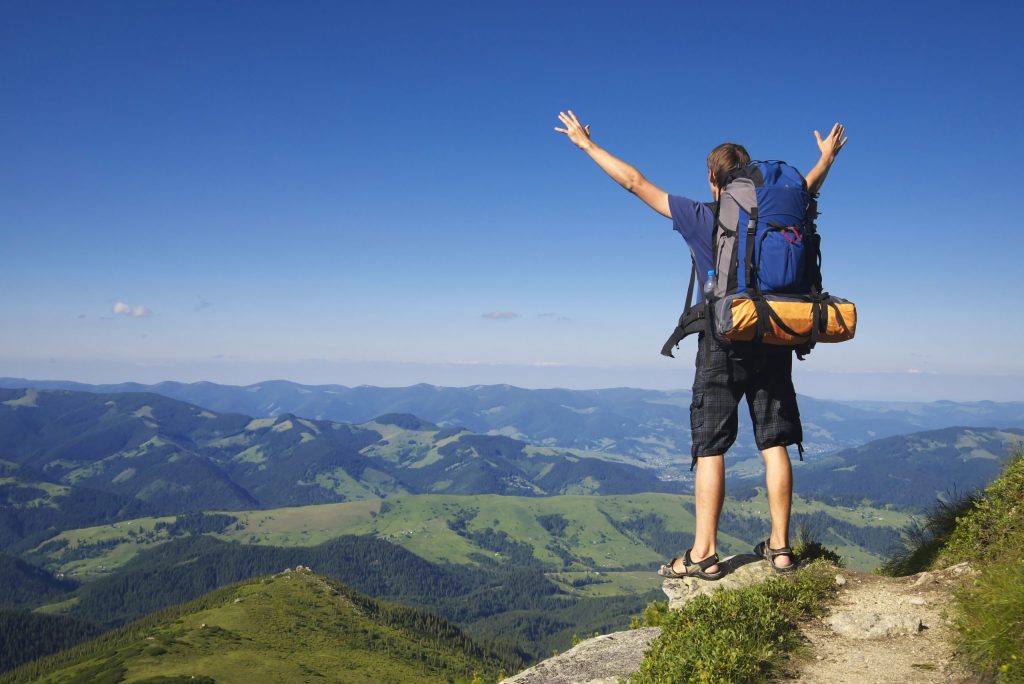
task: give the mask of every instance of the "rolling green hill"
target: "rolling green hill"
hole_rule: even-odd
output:
[[[312,546],[346,534],[369,535],[393,542],[428,560],[474,565],[508,558],[512,552],[526,553],[549,572],[584,573],[598,570],[614,583],[620,573],[651,572],[660,562],[686,548],[693,537],[692,496],[648,493],[612,496],[515,497],[491,495],[465,496],[425,495],[395,497],[384,501],[355,502],[279,509],[234,512],[221,519],[220,528],[205,533],[227,541],[274,546]],[[36,564],[85,582],[107,575],[143,551],[189,533],[187,529],[174,530],[174,517],[141,519],[63,532],[25,555]],[[856,509],[831,506],[798,498],[794,502],[794,520],[813,523],[818,534],[840,550],[854,568],[875,567],[910,516],[896,511],[864,507]],[[762,499],[728,500],[722,521],[721,550],[726,553],[745,551],[763,536],[767,522],[766,504]],[[624,580],[623,591],[633,592],[635,579]]]
[[[202,681],[224,683],[324,681],[369,684],[420,682],[466,682],[478,673],[493,681],[501,669],[513,671],[521,661],[498,655],[471,640],[455,626],[424,611],[378,602],[304,568],[225,587],[181,606],[162,611],[76,647],[35,662],[0,677],[2,684],[42,681],[58,683]]]
[[[144,551],[112,573],[82,585],[77,591],[39,609],[47,614],[65,614],[85,619],[111,629],[151,612],[198,597],[215,588],[270,572],[283,566],[304,565],[373,597],[424,608],[455,623],[506,653],[535,658],[569,646],[574,634],[620,628],[659,592],[660,580],[652,573],[619,573],[614,581],[608,578],[616,573],[547,573],[542,564],[530,555],[525,545],[507,544],[507,562],[486,558],[478,566],[430,562],[390,542],[369,537],[345,536],[315,546],[279,547],[230,543],[207,536],[188,536]]]
[[[0,549],[10,549],[15,552],[26,546],[31,547],[60,530],[146,515],[152,509],[142,500],[79,486],[63,484],[51,481],[45,475],[11,462],[0,460]]]

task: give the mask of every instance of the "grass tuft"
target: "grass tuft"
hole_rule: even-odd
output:
[[[805,523],[800,523],[797,528],[796,542],[792,548],[800,562],[807,563],[820,559],[839,567],[844,567],[843,558],[835,551],[825,546],[816,539],[820,536],[820,531]]]
[[[901,532],[901,545],[891,553],[889,557],[878,570],[879,574],[891,576],[905,576],[932,569],[957,526],[957,521],[974,508],[982,498],[980,492],[971,492],[951,497],[951,502],[938,500],[922,521],[915,519]]]

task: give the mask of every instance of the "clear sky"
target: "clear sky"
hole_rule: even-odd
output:
[[[860,323],[856,341],[817,349],[797,372],[798,392],[841,398],[1024,399],[1019,277],[1024,249],[1020,214],[1022,8],[1011,2],[686,3],[298,2],[3,2],[0,12],[0,375],[102,382],[175,380],[244,383],[279,377],[304,382],[378,385],[508,383],[536,387],[688,387],[692,379],[692,338],[674,361],[657,354],[681,308],[690,257],[671,224],[623,191],[554,129],[557,111],[571,107],[591,127],[594,139],[672,193],[708,199],[704,157],[719,141],[741,141],[756,158],[783,158],[806,172],[818,157],[812,133],[842,119],[851,138],[821,193],[825,288],[859,303]]]

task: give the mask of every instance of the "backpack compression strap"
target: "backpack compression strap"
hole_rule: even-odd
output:
[[[672,350],[677,347],[683,338],[697,330],[689,329],[694,321],[700,321],[704,316],[704,307],[703,302],[696,306],[692,306],[693,296],[697,279],[697,271],[696,262],[692,260],[691,273],[686,298],[685,308],[679,319],[677,326],[661,350],[662,355],[674,358]]]

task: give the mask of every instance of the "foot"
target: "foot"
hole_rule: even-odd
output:
[[[783,568],[788,567],[793,564],[792,556],[789,554],[781,554],[774,557],[772,561],[776,568]]]
[[[760,556],[769,562],[777,573],[785,573],[790,572],[796,569],[797,563],[796,557],[792,551],[788,546],[772,547],[769,539],[757,544],[754,549],[754,554]]]
[[[678,573],[685,573],[686,570],[684,556],[681,556],[675,559],[671,567],[672,571]],[[697,559],[693,554],[691,549],[690,558],[693,563],[698,563],[714,554],[714,552],[708,554]],[[718,573],[720,568],[717,563],[705,569],[705,573],[712,574]]]
[[[794,556],[789,553],[776,555],[771,559],[774,566],[780,569],[791,566],[794,562]],[[777,549],[788,548],[789,544],[785,540],[780,544],[771,544],[772,539],[768,540],[770,544],[769,549]]]

